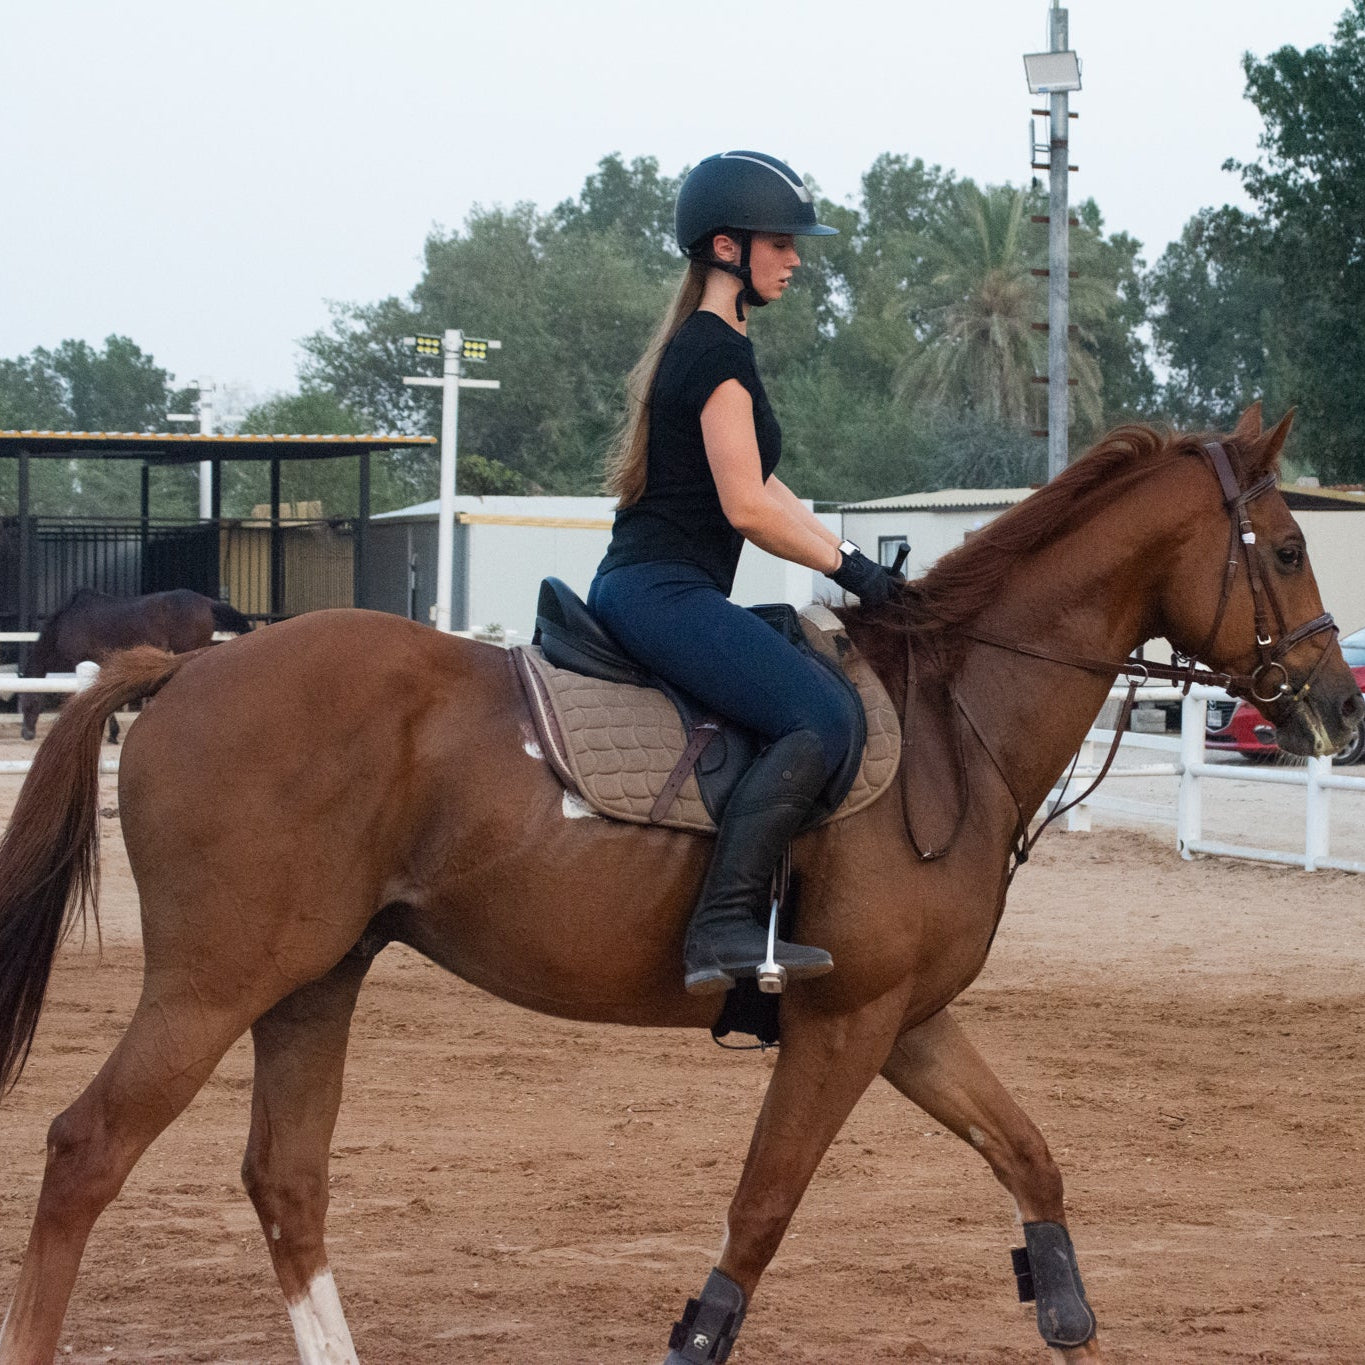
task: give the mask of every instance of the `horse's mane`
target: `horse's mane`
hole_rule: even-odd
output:
[[[1004,584],[1023,558],[1040,550],[1105,507],[1138,481],[1182,456],[1200,451],[1200,437],[1171,434],[1146,425],[1133,424],[1118,427],[1056,477],[941,558],[923,578],[898,586],[890,602],[881,608],[849,607],[843,613],[850,622],[865,622],[910,635],[935,634],[967,625],[998,598]]]

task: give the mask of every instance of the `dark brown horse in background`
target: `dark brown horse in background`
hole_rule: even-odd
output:
[[[249,620],[232,606],[183,588],[127,598],[81,588],[47,620],[20,671],[20,677],[40,678],[52,673],[70,672],[82,661],[101,663],[112,653],[138,645],[152,645],[175,654],[193,651],[209,644],[215,632],[246,633],[252,628]],[[42,708],[43,693],[20,693],[21,737],[27,741],[35,738],[37,718]],[[109,742],[116,743],[119,731],[115,716],[109,716]]]
[[[0,1346],[0,1365],[50,1362],[90,1229],[148,1145],[188,1104],[234,1041],[249,1027],[256,1047],[252,1119],[243,1170],[307,1365],[356,1359],[323,1246],[329,1157],[353,1006],[371,960],[390,940],[406,943],[471,983],[533,1010],[578,1020],[706,1029],[720,1004],[682,991],[682,936],[706,866],[707,842],[685,833],[568,816],[560,784],[539,754],[504,652],[380,614],[337,610],[306,615],[220,649],[172,659],[147,648],[110,660],[93,689],[72,698],[39,753],[0,853],[0,1079],[14,1079],[28,1051],[57,943],[91,893],[98,840],[96,762],[101,722],[113,707],[154,691],[158,700],[129,732],[120,774],[120,818],[141,901],[146,966],[141,999],[125,1034],[88,1089],[51,1125],[42,1191]],[[955,1022],[948,1005],[981,971],[1004,903],[1011,849],[1086,734],[1128,652],[1155,634],[1214,666],[1270,683],[1263,706],[1287,750],[1325,755],[1342,746],[1362,715],[1362,699],[1322,610],[1301,534],[1273,483],[1287,422],[1264,434],[1255,408],[1225,441],[1235,488],[1260,494],[1246,506],[1248,543],[1200,442],[1124,427],[877,612],[846,611],[846,630],[899,700],[906,696],[907,654],[943,659],[971,730],[960,749],[970,801],[952,849],[932,862],[916,856],[895,790],[852,818],[811,831],[795,844],[801,940],[828,948],[836,970],[782,996],[782,1044],[721,1240],[718,1267],[749,1301],[828,1145],[878,1073],[987,1160],[1028,1224],[1065,1225],[1062,1178],[1044,1140]],[[1259,645],[1250,566],[1284,625]],[[1094,1332],[1057,1350],[1058,1360],[1101,1359]],[[589,1343],[593,1322],[587,1307],[571,1329]]]

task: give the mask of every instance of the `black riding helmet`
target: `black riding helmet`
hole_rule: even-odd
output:
[[[795,170],[779,160],[760,152],[739,150],[707,157],[692,170],[681,185],[675,211],[675,228],[679,246],[685,255],[735,275],[744,286],[736,303],[737,315],[743,321],[743,302],[759,308],[767,302],[752,288],[750,256],[753,231],[799,235],[835,235],[839,230],[817,222],[812,196]],[[711,254],[711,238],[720,231],[737,238],[742,256],[738,265],[716,261]]]

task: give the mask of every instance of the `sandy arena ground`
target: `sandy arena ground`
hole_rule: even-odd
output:
[[[1098,815],[1094,834],[1049,834],[1019,877],[988,968],[957,1005],[958,1016],[1047,1135],[1067,1178],[1069,1217],[1110,1360],[1117,1362],[1365,1362],[1365,1078],[1360,1019],[1365,997],[1365,880],[1226,860],[1179,861],[1169,829],[1119,827]],[[455,1361],[502,1365],[659,1365],[670,1324],[710,1267],[772,1057],[720,1051],[706,1035],[591,1027],[537,1018],[477,993],[409,952],[391,947],[377,962],[356,1012],[345,1101],[333,1146],[330,1252],[363,1362]],[[875,1362],[1041,1362],[1047,1358],[1008,1271],[1014,1209],[977,1156],[878,1081],[832,1147],[758,1296],[732,1360],[738,1365],[871,1365]],[[62,1361],[294,1362],[292,1334],[238,1170],[248,1122],[251,1056],[246,1042],[234,1049],[185,1116],[151,1148],[94,1232],[66,1325]],[[0,1106],[0,1300],[9,1298],[39,1187],[46,1124],[92,1077],[128,1021],[140,983],[136,901],[115,818],[105,819],[104,953],[70,944],[60,955],[27,1073]],[[1347,845],[1365,835],[1365,801],[1335,813]],[[20,779],[0,776],[0,815],[8,816]],[[0,729],[0,758],[32,752]],[[1284,789],[1263,789],[1270,824]]]

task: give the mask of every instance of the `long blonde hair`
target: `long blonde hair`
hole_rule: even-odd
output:
[[[646,485],[650,395],[664,350],[685,321],[699,307],[710,268],[705,262],[692,259],[672,302],[641,357],[627,377],[627,405],[625,415],[613,438],[606,460],[605,490],[616,496],[618,508],[628,507],[642,496]]]

